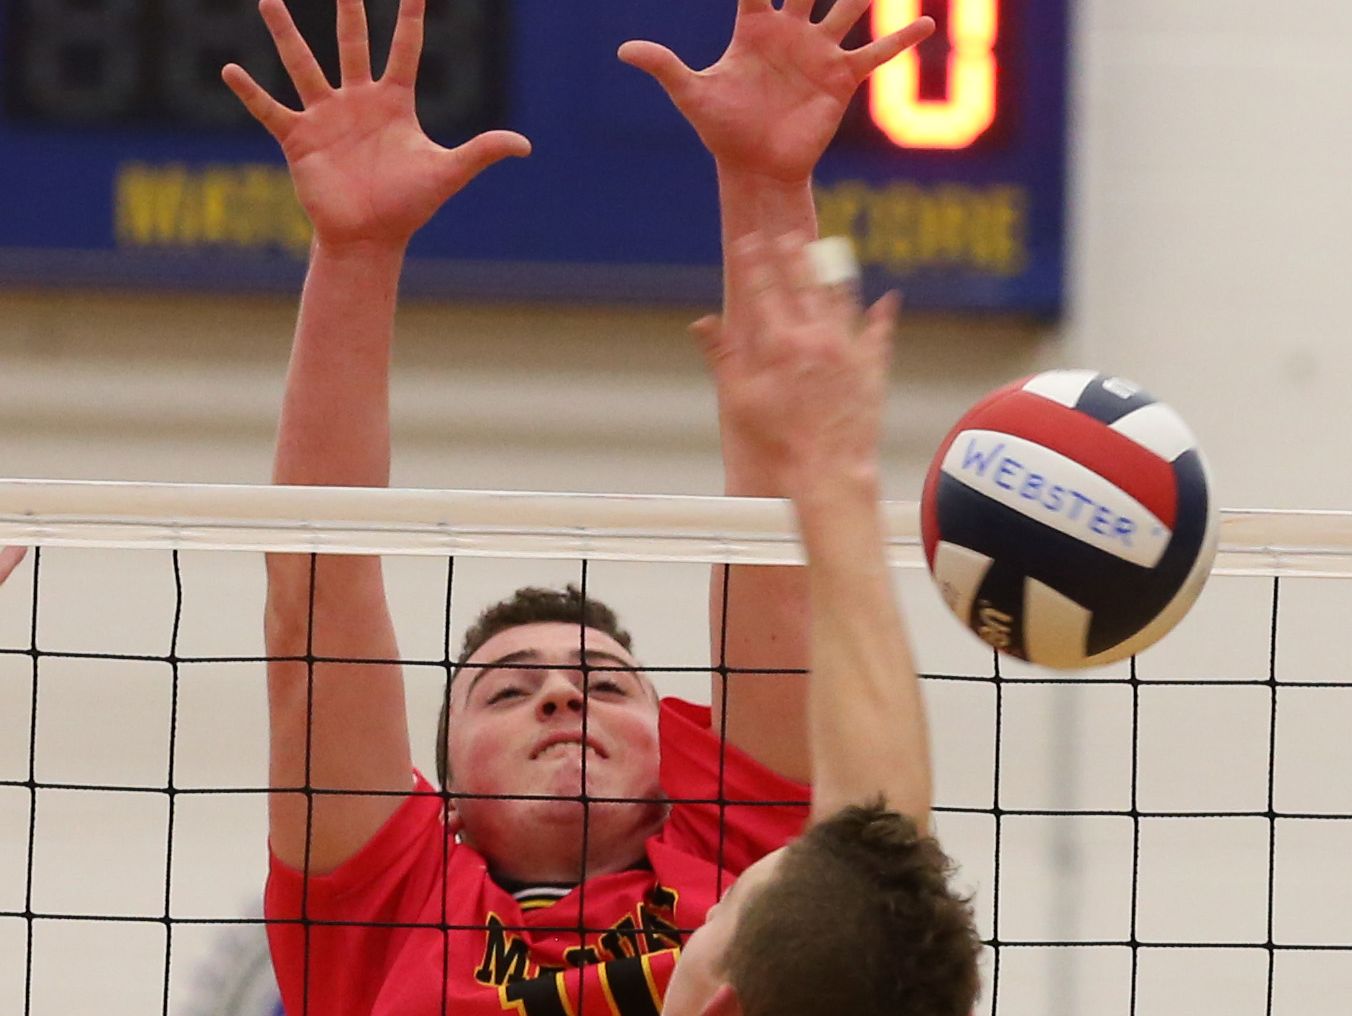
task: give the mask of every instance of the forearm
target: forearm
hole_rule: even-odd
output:
[[[277,442],[273,481],[280,484],[352,486],[382,486],[388,483],[390,463],[389,414],[389,367],[402,249],[384,247],[334,252],[315,245],[303,294],[289,369]]]
[[[823,818],[848,805],[865,803],[881,794],[889,806],[912,817],[922,829],[928,827],[932,787],[927,723],[922,695],[886,565],[884,524],[875,479],[852,477],[817,486],[814,493],[796,500],[799,523],[807,550],[813,640],[812,677],[808,713],[813,749],[814,818]]]
[[[273,661],[269,667],[272,785],[397,791],[409,789],[411,762],[401,670],[397,664],[398,650],[378,557],[273,555],[267,559],[268,589],[265,634],[270,657],[312,656],[355,661],[347,664]],[[275,460],[274,481],[281,484],[381,486],[389,481],[389,362],[401,252],[385,248],[337,253],[316,246],[312,253],[288,373]],[[271,800],[271,843],[278,856],[294,866],[325,872],[352,855],[398,806],[398,797],[322,796],[310,805],[303,797],[281,793]]]
[[[811,178],[788,181],[719,164],[717,168],[724,261],[724,327],[744,329],[752,325],[749,309],[750,292],[744,269],[730,254],[736,241],[756,232],[768,237],[777,237],[795,232],[815,239],[817,232],[817,219]],[[726,494],[737,496],[782,496],[782,492],[774,488],[762,463],[738,445],[735,429],[730,433],[725,419],[723,446],[727,487]]]
[[[334,252],[316,243],[304,287],[286,382],[275,455],[273,481],[279,484],[346,486],[385,486],[388,482],[390,466],[389,407],[389,361],[402,248],[380,247]],[[322,557],[316,562],[315,615],[311,618],[310,559],[305,555],[268,555],[268,634],[272,655],[296,655],[299,641],[323,637],[326,642],[340,641],[321,652],[326,655],[352,655],[344,637],[349,629],[343,614],[384,604],[378,557]],[[358,591],[365,591],[370,602],[356,600]],[[362,625],[363,639],[370,637],[368,626]],[[326,623],[331,610],[340,615]],[[381,638],[380,652],[389,648]]]
[[[806,717],[806,678],[768,671],[805,671],[809,662],[808,578],[801,567],[740,567],[725,575],[726,568],[713,568],[710,592],[710,618],[713,660],[735,670],[759,672],[734,675],[727,693],[727,729],[730,740],[779,773],[804,782],[809,778]],[[752,328],[747,279],[737,259],[727,256],[737,240],[754,232],[775,236],[793,232],[815,235],[816,219],[810,180],[789,183],[719,166],[719,180],[725,271],[725,325],[729,328]],[[744,434],[736,419],[720,406],[720,429],[727,496],[784,497],[773,461]],[[724,688],[714,681],[715,722],[722,725]],[[729,595],[724,606],[725,582]]]
[[[389,361],[402,248],[381,247],[333,252],[316,243],[303,292],[279,425],[273,479],[278,484],[349,486],[382,486],[388,483],[390,464],[389,411]],[[322,655],[347,656],[364,649],[359,655],[389,657],[393,639],[387,621],[375,622],[385,614],[379,558],[322,556],[315,564],[316,584],[311,596],[311,562],[307,555],[273,555],[268,555],[268,640],[272,655],[297,655],[297,651],[318,651]],[[310,650],[299,643],[322,638],[327,645]],[[358,613],[370,618],[354,628],[348,615]]]

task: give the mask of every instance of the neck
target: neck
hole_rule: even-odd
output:
[[[495,877],[529,885],[544,884],[576,885],[579,881],[639,867],[646,859],[646,840],[659,831],[665,819],[665,806],[629,805],[592,805],[585,817],[579,808],[562,821],[537,824],[529,837],[521,837],[519,824],[504,830],[462,831],[462,841],[483,855]],[[582,851],[584,838],[586,842],[585,866]]]

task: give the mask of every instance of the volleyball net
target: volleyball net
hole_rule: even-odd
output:
[[[0,591],[0,1011],[35,1016],[67,1012],[212,1014],[264,1012],[270,1003],[257,904],[266,871],[267,720],[262,629],[264,578],[260,552],[382,554],[404,669],[416,764],[432,774],[436,726],[459,633],[485,607],[524,585],[576,584],[617,609],[661,693],[707,703],[709,565],[802,563],[786,502],[716,498],[76,483],[0,482],[0,544],[38,547]],[[926,690],[935,756],[937,833],[974,898],[985,948],[981,1013],[1167,1015],[1202,1012],[1304,1014],[1339,1011],[1352,985],[1352,688],[1341,644],[1352,593],[1352,514],[1303,512],[1225,512],[1214,577],[1177,631],[1136,659],[1081,673],[1055,673],[995,657],[950,617],[925,573],[914,504],[889,504],[889,555]]]

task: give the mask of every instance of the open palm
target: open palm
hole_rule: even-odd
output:
[[[621,59],[655,77],[719,163],[788,181],[806,179],[833,137],[856,89],[878,67],[927,37],[935,29],[932,19],[921,18],[899,31],[853,51],[842,49],[842,42],[867,9],[871,0],[839,0],[819,23],[811,22],[813,0],[786,0],[778,11],[769,0],[740,0],[732,41],[719,61],[704,71],[693,71],[666,47],[647,41],[629,41],[618,51]]]
[[[281,0],[261,0],[260,10],[305,109],[299,112],[286,108],[261,88],[239,65],[224,67],[222,77],[259,122],[279,141],[288,160],[297,192],[321,242],[332,244],[381,242],[403,244],[452,196],[484,169],[505,157],[529,155],[530,143],[521,135],[505,131],[489,132],[451,150],[429,140],[416,118],[414,91],[423,40],[424,0],[402,0],[386,72],[378,81],[372,78],[368,29],[363,0],[338,0],[338,32],[342,85],[332,88]]]
[[[886,394],[891,342],[900,300],[891,292],[864,312],[850,287],[823,285],[806,256],[805,237],[799,235],[772,240],[754,232],[740,239],[728,254],[750,281],[752,291],[750,328],[726,329],[717,317],[704,318],[692,327],[707,351],[730,361],[739,378],[735,410],[743,417],[737,422],[780,472],[779,485],[790,493],[816,469],[865,471],[876,458]]]

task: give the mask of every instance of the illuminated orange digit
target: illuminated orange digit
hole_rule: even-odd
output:
[[[949,30],[948,97],[940,101],[920,99],[920,63],[914,47],[876,71],[871,80],[871,110],[874,121],[897,146],[921,149],[957,149],[967,147],[993,124],[996,112],[996,58],[994,50],[999,28],[1000,0],[950,0]],[[907,25],[922,14],[922,0],[875,0],[873,7],[874,38],[881,38]]]

